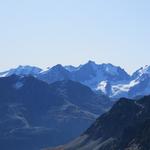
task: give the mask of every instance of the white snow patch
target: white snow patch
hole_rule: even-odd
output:
[[[22,87],[23,87],[24,84],[22,82],[18,81],[14,86],[14,88],[19,89]]]
[[[111,97],[119,96],[123,95],[121,96],[126,96],[127,94],[130,90],[130,89],[140,83],[139,82],[138,80],[134,80],[128,83],[129,84],[124,84],[112,85],[112,93]]]
[[[8,71],[0,73],[0,77],[6,77],[7,76],[9,72]]]
[[[96,89],[96,90],[100,90],[104,93],[106,94],[107,93],[106,88],[108,84],[108,82],[107,81],[103,81],[99,83]]]

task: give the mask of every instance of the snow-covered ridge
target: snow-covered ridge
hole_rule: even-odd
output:
[[[133,73],[132,77],[135,78],[136,78],[140,77],[144,75],[150,75],[150,66],[146,65],[147,66],[142,67]]]
[[[33,75],[34,76],[38,74],[43,70],[37,67],[31,66],[25,65],[27,66],[19,66],[16,68],[11,69],[7,71],[3,72],[0,73],[0,77],[7,77],[13,75],[21,75],[19,76]]]
[[[64,66],[65,69],[71,72],[79,70],[82,66],[83,65],[81,65],[77,67],[71,66],[73,65],[67,65],[69,66]]]
[[[116,98],[125,97],[132,98],[141,95],[149,95],[150,93],[150,66],[147,65],[141,68],[136,71],[131,75],[128,74],[125,70],[118,66],[115,66],[109,63],[107,64],[97,64],[92,61],[90,61],[85,64],[75,67],[70,65],[68,66],[63,66],[60,64],[57,65],[52,67],[48,67],[45,71],[37,67],[31,66],[20,66],[16,68],[11,69],[7,71],[0,73],[0,77],[7,77],[12,75],[27,76],[31,75],[35,77],[48,83],[50,83],[61,80],[73,80],[81,83],[89,87],[94,90],[103,92],[103,93],[112,98]],[[18,84],[16,87],[20,85]]]

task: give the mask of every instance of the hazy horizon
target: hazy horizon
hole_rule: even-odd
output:
[[[149,42],[150,36],[150,1],[146,0],[141,1],[137,0],[130,1],[128,0],[124,1],[116,0],[112,1],[96,0],[91,1],[89,0],[58,0],[54,1],[50,0],[45,0],[41,1],[37,0],[15,1],[8,0],[0,2],[0,17],[1,21],[0,28],[0,53],[1,51],[0,60],[0,71],[3,71],[13,67],[13,68],[19,65],[26,65],[37,66],[41,68],[45,68],[49,66],[53,66],[57,64],[70,65],[78,66],[79,64],[83,64],[90,60],[92,60],[99,64],[104,63],[110,63],[123,68],[130,73],[145,65],[150,65],[149,57],[150,55],[150,46]]]

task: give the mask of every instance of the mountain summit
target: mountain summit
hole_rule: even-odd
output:
[[[26,65],[28,66],[19,66],[16,68],[11,69],[7,71],[3,72],[0,73],[0,77],[7,77],[13,75],[28,76],[33,75],[31,76],[35,76],[39,74],[41,74],[39,73],[43,70],[37,67]]]
[[[150,66],[146,66],[141,68],[136,71],[130,76],[125,70],[118,66],[115,66],[109,63],[107,64],[97,64],[93,61],[89,61],[85,64],[77,66],[79,67],[69,66],[63,66],[60,64],[57,65],[47,69],[48,70],[43,70],[37,67],[27,66],[20,66],[15,69],[11,69],[5,72],[0,73],[0,77],[10,76],[12,75],[29,76],[33,76],[41,80],[50,84],[57,81],[68,80],[79,82],[89,87],[94,91],[99,91],[111,98],[114,99],[118,99],[122,97],[130,98],[134,99],[133,98],[150,94]]]

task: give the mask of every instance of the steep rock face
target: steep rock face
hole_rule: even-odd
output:
[[[66,145],[55,148],[49,149],[52,150],[72,150],[76,149],[81,150],[146,150],[150,149],[150,95],[139,100],[132,101],[127,99],[122,99],[117,102],[110,111],[100,116],[92,126],[78,138]]]
[[[53,146],[65,143],[81,134],[96,118],[97,116],[105,111],[111,107],[112,103],[107,97],[95,94],[91,89],[79,83],[70,80],[66,81],[59,81],[52,84],[48,84],[31,76],[29,77],[15,76],[0,78],[0,104],[1,102],[0,111],[0,144],[3,148],[3,150],[7,150],[11,149],[18,150],[36,150],[49,145]]]

